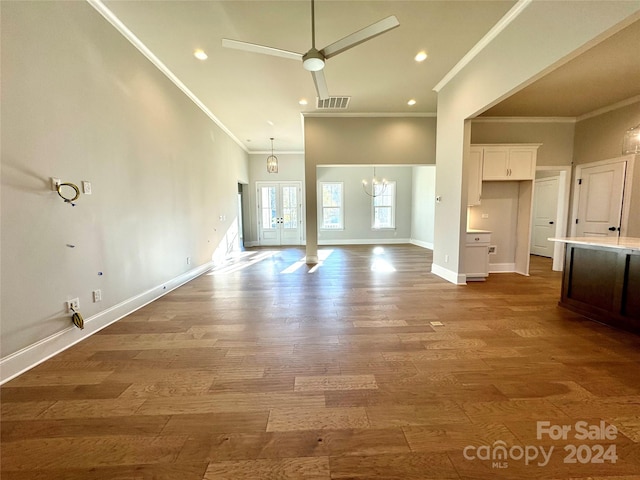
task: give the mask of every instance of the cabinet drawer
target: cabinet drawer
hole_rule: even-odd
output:
[[[466,245],[475,244],[489,244],[491,239],[491,233],[466,233]]]

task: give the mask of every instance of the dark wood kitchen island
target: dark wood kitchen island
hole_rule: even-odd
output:
[[[565,257],[560,305],[597,321],[640,334],[640,238],[624,237],[562,237],[549,240],[565,243]]]

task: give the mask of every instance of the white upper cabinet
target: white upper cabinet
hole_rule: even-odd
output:
[[[537,150],[539,145],[535,144],[531,145],[527,144],[525,145],[475,145],[471,147],[477,149],[482,148],[482,180],[487,181],[493,181],[510,180],[514,181],[523,180],[533,180],[535,176]]]

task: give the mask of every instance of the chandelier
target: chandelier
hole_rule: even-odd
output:
[[[278,173],[278,161],[277,157],[274,155],[273,144],[274,138],[272,137],[270,138],[271,142],[271,155],[267,157],[266,168],[267,166],[267,172],[270,173]]]
[[[362,184],[364,192],[369,196],[374,198],[384,194],[387,188],[387,181],[384,177],[382,180],[378,180],[376,176],[375,167],[373,169],[373,176],[371,182],[370,191],[368,190],[369,182],[365,179],[362,180]]]
[[[623,154],[635,154],[640,153],[640,124],[627,130],[624,137],[623,144]]]

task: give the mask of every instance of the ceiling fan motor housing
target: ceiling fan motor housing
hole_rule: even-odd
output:
[[[323,69],[325,64],[325,57],[321,52],[314,48],[311,48],[303,57],[303,66],[306,70],[311,71],[319,71]]]

